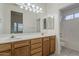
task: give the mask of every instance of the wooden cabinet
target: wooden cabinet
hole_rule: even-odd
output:
[[[7,44],[0,44],[0,56],[11,56],[11,44],[9,43],[5,43]]]
[[[45,37],[44,39],[43,37],[43,56],[49,55],[49,37]]]
[[[42,39],[40,38],[36,38],[38,39],[32,39],[31,42],[31,56],[42,56]]]
[[[50,38],[49,36],[50,42],[50,53],[54,53],[55,51],[55,42],[56,36],[51,36]]]
[[[56,36],[52,36],[48,37],[45,37],[28,40],[25,40],[13,42],[4,44],[0,44],[0,56],[12,56],[10,55],[15,56],[31,56],[29,55],[34,56],[43,56],[41,55],[46,56],[55,52],[55,48],[56,44],[55,46],[56,43],[55,42]]]
[[[20,41],[18,42],[14,42],[13,45],[13,55],[18,56],[30,56],[30,41]]]
[[[18,56],[29,56],[30,55],[30,51],[29,48],[30,50],[29,46],[27,46],[23,47],[17,48],[14,50],[15,54],[13,55]]]

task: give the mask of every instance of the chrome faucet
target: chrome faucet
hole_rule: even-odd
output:
[[[14,35],[12,35],[11,38],[14,38]]]

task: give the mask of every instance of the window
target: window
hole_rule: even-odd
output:
[[[14,26],[14,32],[17,32],[17,23],[15,21]]]
[[[22,32],[23,30],[23,24],[19,23],[18,24],[18,32]]]
[[[75,13],[70,15],[66,15],[64,19],[67,20],[76,19],[74,18],[79,18],[79,12],[77,13]]]
[[[15,34],[17,32],[22,32],[23,30],[23,24],[21,23],[14,23],[14,30]]]
[[[73,14],[65,16],[65,20],[68,20],[73,19]]]
[[[11,33],[23,33],[23,13],[18,12],[14,11],[11,11]]]
[[[45,17],[44,22],[44,29],[48,28],[45,26],[47,26],[46,19]]]
[[[75,18],[79,18],[79,13],[75,13],[74,16]]]
[[[73,5],[68,7],[61,10],[62,14],[61,12],[62,18],[62,19],[67,20],[79,20],[79,4],[76,5],[76,4]]]

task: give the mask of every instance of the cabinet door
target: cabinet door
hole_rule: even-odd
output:
[[[55,51],[55,36],[51,36],[53,37],[50,37],[50,53],[54,53]]]
[[[11,56],[11,51],[3,51],[5,52],[0,52],[0,56]]]
[[[43,41],[43,56],[45,56],[49,55],[49,38],[44,38]]]
[[[14,55],[17,56],[26,56],[30,54],[30,49],[29,48],[31,47],[26,46],[28,47],[24,46],[26,47],[22,47],[14,49]]]
[[[30,56],[31,51],[30,50],[30,46],[27,46],[26,49],[26,56]]]

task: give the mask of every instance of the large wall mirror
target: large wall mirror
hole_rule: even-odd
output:
[[[23,13],[18,12],[14,11],[11,11],[11,33],[23,33]]]
[[[46,5],[44,4],[34,4],[36,5],[42,8],[43,8],[43,13],[39,13],[31,11],[30,12],[28,8],[28,10],[20,8],[19,6],[14,3],[9,3],[11,4],[8,3],[4,4],[6,3],[2,3],[1,5],[0,3],[0,9],[1,7],[0,12],[0,34],[14,34],[12,33],[17,34],[23,33],[21,34],[28,33],[36,33],[41,32],[41,31],[40,27],[41,29],[40,23],[41,19],[45,14],[45,7],[42,7]]]
[[[43,21],[43,29],[49,30],[54,29],[54,18],[52,17],[46,17],[48,18],[44,18]]]

